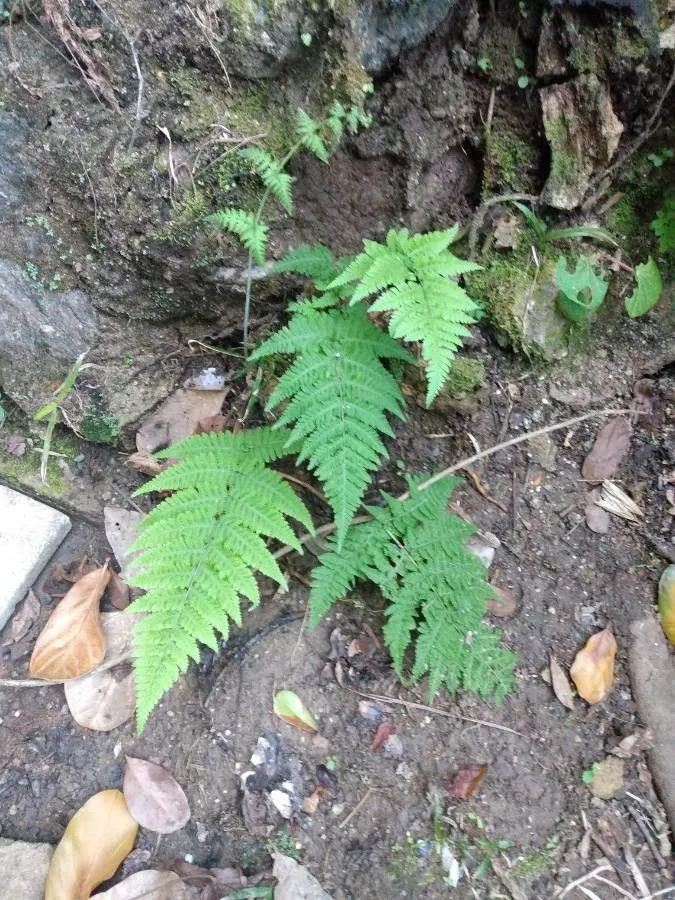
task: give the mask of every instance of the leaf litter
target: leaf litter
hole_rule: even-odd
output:
[[[573,693],[566,673],[557,661],[556,657],[552,654],[550,657],[550,672],[552,688],[556,697],[563,706],[572,711],[575,710]]]
[[[94,795],[78,810],[70,821],[53,855],[47,878],[44,900],[58,900],[89,897],[94,888],[111,877],[132,849],[138,832],[138,824],[131,815],[121,791],[113,789],[102,791]]]
[[[97,900],[187,900],[191,896],[188,892],[184,881],[174,872],[149,869],[133,874],[108,890],[96,895]]]
[[[281,690],[275,694],[273,703],[274,713],[289,724],[311,734],[318,734],[318,726],[314,717],[304,703],[295,692],[288,690]]]
[[[101,625],[100,600],[110,580],[110,570],[107,564],[85,575],[74,584],[57,606],[39,636],[32,654],[29,668],[32,676],[49,680],[66,680],[79,677],[89,672],[101,663],[105,654],[105,639]]]
[[[606,698],[614,682],[614,665],[617,648],[617,643],[610,629],[606,628],[591,636],[585,645],[577,654],[570,670],[570,675],[580,696],[591,705],[601,702]]]
[[[149,830],[162,834],[168,834],[183,828],[192,816],[185,793],[178,783],[168,771],[159,765],[140,759],[127,756],[123,788],[125,798],[130,811],[138,823]]]
[[[623,417],[616,417],[608,422],[599,432],[592,448],[584,461],[582,468],[582,475],[584,479],[593,482],[602,482],[612,477],[616,472],[629,449],[632,430],[628,421]]]

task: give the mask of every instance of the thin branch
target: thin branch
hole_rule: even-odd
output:
[[[369,798],[371,794],[377,791],[378,789],[370,787],[362,798],[354,808],[338,826],[341,829],[345,827],[357,813]]]
[[[71,681],[79,680],[80,679],[69,679],[55,680],[33,679],[0,679],[0,688],[11,687],[34,687],[39,688],[55,686],[59,686]],[[131,660],[132,656],[131,651],[127,651],[122,654],[107,661],[104,661],[101,665],[90,672],[84,674],[81,678],[88,677],[92,675],[102,673]]]

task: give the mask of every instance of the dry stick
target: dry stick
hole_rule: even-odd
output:
[[[604,862],[591,872],[579,878],[567,885],[560,896],[560,900],[568,893],[575,888],[580,886],[587,881],[595,877],[599,874],[606,871],[612,871],[612,867],[608,862]]]
[[[518,736],[522,736],[522,734],[509,727],[488,721],[466,716],[458,712],[451,712],[427,705],[412,701],[409,701],[384,695],[373,694],[360,691],[343,684],[339,685],[344,689],[363,698],[386,703],[398,705],[427,712],[447,718],[458,718],[469,723],[507,732]]]
[[[598,410],[575,417],[535,430],[500,443],[492,447],[461,460],[418,485],[417,490],[424,490],[443,478],[477,461],[507,448],[568,427],[598,416],[625,415],[630,413],[630,409],[604,409]],[[332,522],[318,528],[314,533],[303,536],[300,540],[300,544],[306,544],[312,540],[329,535],[336,530],[336,525]],[[287,544],[273,554],[276,561],[291,552],[294,548]],[[360,516],[353,519],[350,524],[355,525],[371,521],[371,516]],[[403,501],[409,498],[409,492],[405,492],[396,499]]]
[[[0,679],[0,688],[11,687],[41,687],[60,686],[68,682],[78,680],[73,678],[69,679],[55,680],[33,679],[14,680],[12,679]],[[103,663],[97,668],[79,677],[83,678],[102,673],[132,659],[132,655],[130,651],[126,652]]]
[[[363,797],[357,804],[354,808],[347,816],[338,826],[341,829],[345,827],[348,823],[356,814],[364,804],[372,793],[376,792],[378,789],[370,787],[366,793]]]

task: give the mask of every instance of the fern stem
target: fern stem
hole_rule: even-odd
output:
[[[418,485],[417,490],[425,490],[443,478],[453,474],[479,460],[492,455],[504,449],[571,426],[595,417],[630,414],[631,410],[627,409],[605,409],[594,411],[575,417],[535,430],[500,443],[469,457],[465,458],[441,471]],[[313,535],[304,535],[299,541],[304,545],[313,540],[335,533],[337,526],[332,522],[316,529]],[[286,544],[273,554],[275,559],[279,559],[291,552],[294,548]],[[350,524],[355,525],[370,521],[371,517],[367,515],[363,515],[354,518]],[[409,492],[407,491],[397,498],[400,502],[409,498]]]
[[[245,301],[243,323],[243,351],[245,363],[248,359],[248,344],[250,313],[252,283],[253,261],[252,251],[249,251],[247,267],[247,273],[245,289]],[[302,141],[299,141],[294,144],[281,161],[279,165],[280,170],[284,170],[286,166],[303,145]],[[255,215],[255,221],[258,225],[270,194],[270,188],[268,185],[263,193],[260,203]]]

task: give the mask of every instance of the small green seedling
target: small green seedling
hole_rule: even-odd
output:
[[[661,149],[647,155],[647,158],[652,165],[656,168],[660,168],[668,161],[672,159],[674,155],[674,150],[667,148],[661,148]]]
[[[583,770],[581,777],[584,784],[589,785],[591,784],[596,773],[598,769],[598,763],[593,763],[591,767],[587,769]]]
[[[555,271],[555,280],[560,292],[557,299],[557,304],[560,311],[566,318],[575,323],[582,322],[603,303],[608,288],[608,283],[594,271],[592,257],[582,256],[577,260],[576,267],[573,272],[568,271],[566,258],[562,256],[558,259]]]
[[[534,234],[539,249],[552,241],[587,238],[615,247],[619,246],[614,237],[604,229],[596,226],[575,226],[557,229],[552,229],[528,207],[517,201],[511,201],[524,217]]]
[[[46,429],[41,450],[41,464],[40,473],[42,482],[47,483],[47,471],[52,435],[57,422],[59,409],[72,390],[79,375],[84,369],[89,368],[94,364],[83,364],[86,352],[78,357],[60,386],[56,389],[51,400],[37,411],[33,417],[34,421],[46,421]]]
[[[486,57],[479,57],[476,61],[476,65],[482,72],[486,73],[492,68],[492,64],[490,60]]]
[[[636,287],[630,297],[626,298],[625,305],[626,311],[632,319],[643,315],[651,309],[658,301],[664,288],[659,268],[650,256],[646,262],[635,267]]]

